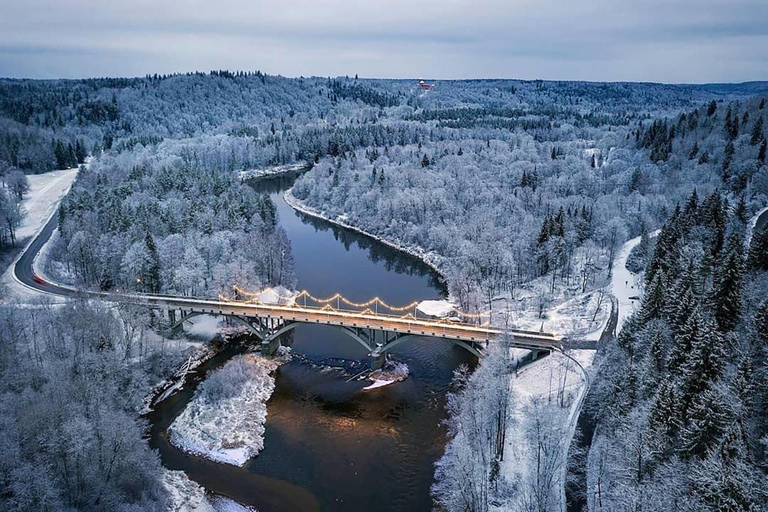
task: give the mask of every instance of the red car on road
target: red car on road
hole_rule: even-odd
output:
[[[34,273],[32,280],[33,278],[33,281],[39,284],[45,284],[45,282],[39,275],[35,274]]]

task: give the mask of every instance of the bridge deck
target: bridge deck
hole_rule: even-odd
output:
[[[391,317],[346,311],[310,308],[298,306],[258,304],[153,295],[123,295],[107,294],[107,300],[120,300],[158,307],[169,310],[174,309],[190,313],[228,315],[248,317],[271,318],[286,321],[341,326],[352,328],[361,328],[450,339],[473,343],[493,341],[502,335],[504,331],[496,328],[469,324],[408,318]],[[552,334],[517,330],[509,330],[511,344],[522,348],[551,349],[559,345],[560,340]]]

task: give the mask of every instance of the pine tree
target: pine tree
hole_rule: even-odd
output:
[[[753,145],[757,145],[763,137],[763,120],[762,116],[759,116],[752,129],[750,143]]]
[[[699,288],[696,278],[696,270],[692,262],[687,269],[684,271],[673,292],[669,298],[665,310],[665,316],[670,321],[670,326],[675,333],[679,333],[692,313],[700,303],[699,298]]]
[[[680,405],[674,386],[664,379],[660,382],[658,390],[649,415],[648,424],[648,429],[659,446],[662,451],[673,442],[674,435],[678,431],[680,424]]]
[[[682,375],[684,366],[688,359],[694,343],[694,339],[700,337],[705,329],[704,323],[704,319],[702,315],[700,306],[696,306],[687,319],[685,323],[680,330],[674,337],[674,344],[669,354],[667,361],[667,366],[670,372],[675,375]]]
[[[735,217],[741,224],[747,224],[748,218],[746,199],[744,193],[740,197],[735,209],[734,212]]]
[[[764,137],[763,140],[760,146],[758,153],[758,161],[760,165],[764,165],[766,163],[766,159],[767,141]]]
[[[702,392],[719,378],[725,365],[727,353],[725,339],[711,320],[702,316],[698,322],[696,333],[688,332],[691,345],[689,352],[681,368],[681,391],[686,402],[690,397]]]
[[[760,229],[756,229],[753,234],[750,244],[747,261],[747,268],[753,270],[768,271],[768,223]]]
[[[665,310],[665,301],[668,285],[666,273],[662,271],[656,273],[654,279],[648,287],[643,297],[642,304],[638,317],[641,323],[645,324],[654,319],[662,318]]]
[[[430,161],[427,155],[425,154],[424,154],[421,162],[421,166],[423,167],[427,167],[430,165]]]
[[[688,411],[688,420],[681,434],[681,445],[682,453],[687,457],[703,457],[721,442],[728,429],[733,417],[727,403],[727,398],[711,387],[706,387],[702,392],[694,396]]]
[[[689,156],[689,160],[693,160],[698,154],[699,150],[698,142],[694,142],[694,146],[693,147],[689,153],[688,158]]]
[[[717,108],[717,104],[715,100],[712,100],[709,105],[707,111],[707,116],[711,116],[712,115],[716,112]]]
[[[714,277],[713,287],[710,299],[718,326],[724,332],[732,330],[738,323],[741,313],[742,306],[741,293],[741,285],[744,269],[742,249],[743,245],[741,237],[737,234],[733,234],[729,239],[728,245]]]
[[[161,288],[160,265],[159,257],[155,243],[151,233],[147,232],[145,239],[145,244],[149,257],[148,264],[144,278],[143,287],[146,290],[152,293],[159,293]]]

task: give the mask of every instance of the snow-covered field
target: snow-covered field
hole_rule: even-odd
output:
[[[597,290],[578,295],[546,310],[542,318],[528,309],[520,311],[512,316],[514,327],[526,330],[541,330],[571,337],[587,337],[591,334],[600,332],[607,320],[610,313],[611,305],[610,296]]]
[[[219,462],[241,466],[249,459],[258,454],[263,447],[263,438],[267,412],[266,403],[274,391],[274,379],[272,374],[285,359],[270,359],[254,354],[247,354],[234,358],[221,368],[210,374],[200,386],[185,410],[178,416],[169,429],[171,442],[183,450]]]
[[[18,242],[26,247],[56,211],[61,200],[66,195],[75,179],[78,171],[77,169],[69,169],[28,176],[30,190],[22,204],[24,210],[26,214],[16,233]],[[6,287],[7,296],[2,299],[29,299],[40,295],[14,281],[12,270],[13,264],[3,272],[0,287]]]
[[[23,202],[23,206],[26,212],[26,216],[17,232],[17,239],[21,241],[34,235],[41,229],[58,207],[59,203],[69,190],[77,174],[78,169],[69,169],[28,176],[30,190]]]

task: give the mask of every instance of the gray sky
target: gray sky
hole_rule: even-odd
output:
[[[127,76],[211,69],[256,69],[291,76],[358,74],[367,77],[482,78],[486,77],[681,82],[732,82],[768,79],[768,0],[368,0],[206,0],[0,0],[0,76],[45,78],[66,77]]]

